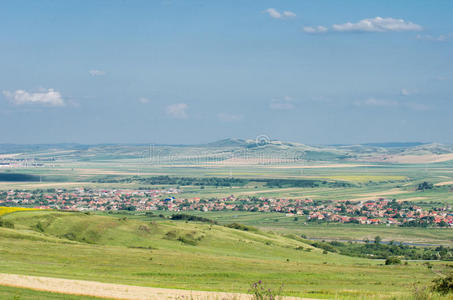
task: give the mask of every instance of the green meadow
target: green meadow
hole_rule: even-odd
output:
[[[79,213],[29,211],[8,214],[2,217],[14,224],[14,229],[0,227],[0,266],[1,272],[63,278],[79,279],[157,287],[234,292],[247,292],[251,283],[261,280],[274,289],[284,284],[284,295],[339,299],[376,297],[382,299],[410,296],[414,284],[427,285],[437,276],[433,270],[437,272],[446,269],[446,263],[434,263],[434,269],[429,269],[420,261],[412,261],[405,265],[385,266],[383,261],[350,257],[324,252],[308,245],[297,235],[283,235],[249,227],[247,231],[228,228],[223,226],[196,222],[161,220],[146,221],[122,216],[103,216]]]

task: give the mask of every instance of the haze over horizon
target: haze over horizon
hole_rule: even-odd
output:
[[[453,1],[397,1],[349,1],[345,3],[326,1],[231,1],[227,2],[162,0],[158,1],[90,1],[88,5],[79,1],[5,1],[0,12],[0,125],[2,129],[0,143],[36,144],[41,143],[77,143],[86,144],[111,143],[201,144],[231,137],[249,139],[264,134],[273,139],[310,144],[355,144],[387,142],[435,142],[452,144],[453,122]]]

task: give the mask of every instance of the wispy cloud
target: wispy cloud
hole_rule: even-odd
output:
[[[403,96],[408,96],[412,93],[408,90],[403,88],[402,90],[401,88],[400,95]]]
[[[306,33],[324,33],[329,31],[338,32],[392,32],[415,31],[419,31],[423,30],[423,27],[419,25],[409,21],[389,17],[389,18],[376,17],[372,18],[363,19],[357,22],[348,22],[340,24],[335,24],[330,27],[322,26],[316,26],[314,27],[308,26],[303,29]]]
[[[404,88],[400,90],[400,95],[403,96],[408,96],[416,94],[417,94],[420,92],[416,89],[408,89]]]
[[[224,113],[219,113],[217,116],[219,120],[223,121],[224,122],[234,122],[242,120],[243,116],[241,115],[232,114]]]
[[[278,110],[289,110],[294,108],[294,102],[292,98],[288,96],[283,97],[285,98],[278,98],[272,99],[269,106],[271,109]]]
[[[424,104],[418,103],[406,103],[405,105],[409,108],[413,110],[420,111],[426,111],[431,109],[432,108]]]
[[[453,34],[445,34],[437,36],[430,35],[426,34],[426,35],[419,34],[415,37],[419,40],[429,41],[438,42],[444,42],[449,40],[453,38]]]
[[[280,12],[273,8],[269,8],[264,11],[264,12],[268,14],[271,18],[278,19],[285,19],[292,18],[296,17],[296,14],[294,12],[290,11],[286,11]]]
[[[166,114],[170,116],[177,119],[184,119],[188,118],[188,112],[187,114],[188,105],[184,103],[176,103],[178,104],[173,104],[166,107]]]
[[[13,92],[9,91],[3,91],[3,95],[7,98],[13,103],[17,105],[30,104],[38,104],[52,106],[64,106],[65,102],[61,94],[50,87],[48,90],[44,89],[38,92],[31,93],[24,90],[17,90]]]
[[[417,111],[425,111],[431,109],[430,107],[424,104],[420,103],[411,102],[403,101],[405,102],[400,102],[393,100],[383,99],[369,98],[365,100],[356,101],[353,105],[360,107],[365,107],[388,108],[404,108]]]
[[[141,97],[137,100],[141,103],[144,104],[146,104],[150,102],[150,99],[145,97]]]
[[[310,34],[317,33],[324,33],[328,31],[328,28],[323,26],[315,26],[317,27],[305,26],[307,27],[303,27],[303,31],[307,33],[312,33]]]
[[[381,107],[396,107],[400,104],[396,101],[383,99],[369,98],[368,99],[359,101],[356,101],[355,104],[357,106],[362,106]]]
[[[89,73],[92,76],[102,76],[106,74],[106,72],[101,70],[93,69],[94,70],[90,70]]]

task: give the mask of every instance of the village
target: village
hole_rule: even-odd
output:
[[[160,189],[103,189],[77,188],[72,190],[60,189],[36,190],[31,191],[21,190],[13,190],[0,192],[0,206],[14,206],[31,207],[41,209],[51,209],[85,211],[117,211],[121,210],[134,211],[153,211],[164,210],[177,212],[184,211],[237,211],[260,212],[276,212],[283,213],[288,217],[305,217],[307,222],[321,222],[367,224],[371,225],[384,224],[388,226],[411,226],[424,227],[428,226],[445,227],[453,227],[453,212],[449,206],[441,207],[423,207],[412,202],[381,198],[376,200],[335,202],[314,200],[309,198],[301,199],[282,199],[259,197],[238,198],[232,195],[228,197],[204,199],[197,197],[188,198],[180,197],[182,190],[174,188]]]

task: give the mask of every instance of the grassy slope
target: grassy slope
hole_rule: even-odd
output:
[[[222,224],[227,224],[232,222],[236,222],[260,228],[267,231],[273,231],[285,233],[291,233],[299,235],[303,234],[310,238],[340,239],[349,240],[363,240],[367,238],[372,241],[377,234],[386,241],[396,240],[397,241],[434,244],[439,244],[453,246],[453,230],[446,228],[429,228],[407,227],[400,227],[380,225],[367,225],[351,224],[329,223],[307,223],[305,216],[299,216],[295,221],[294,216],[286,218],[285,214],[277,213],[244,212],[232,211],[208,212],[190,211],[189,214],[201,216],[215,220]],[[171,212],[164,212],[162,214],[171,215]],[[145,218],[144,216],[139,218]]]
[[[101,299],[101,298],[82,296],[71,295],[54,293],[38,291],[28,289],[16,288],[14,287],[0,286],[0,299],[23,300],[46,300],[50,299],[65,300],[90,300]]]
[[[251,282],[261,280],[275,288],[284,282],[286,294],[316,297],[348,296],[397,295],[408,293],[414,282],[428,282],[436,276],[420,263],[411,262],[408,266],[384,266],[381,261],[347,257],[334,254],[323,254],[318,248],[309,252],[294,249],[299,246],[309,248],[306,244],[294,239],[268,233],[245,232],[214,225],[168,221],[145,222],[138,220],[123,220],[117,217],[96,216],[79,213],[35,212],[18,212],[3,217],[15,223],[15,229],[0,228],[0,268],[3,272],[100,281],[148,286],[205,290],[246,292]],[[199,244],[194,246],[177,241],[178,236]],[[37,227],[44,231],[39,233]]]

